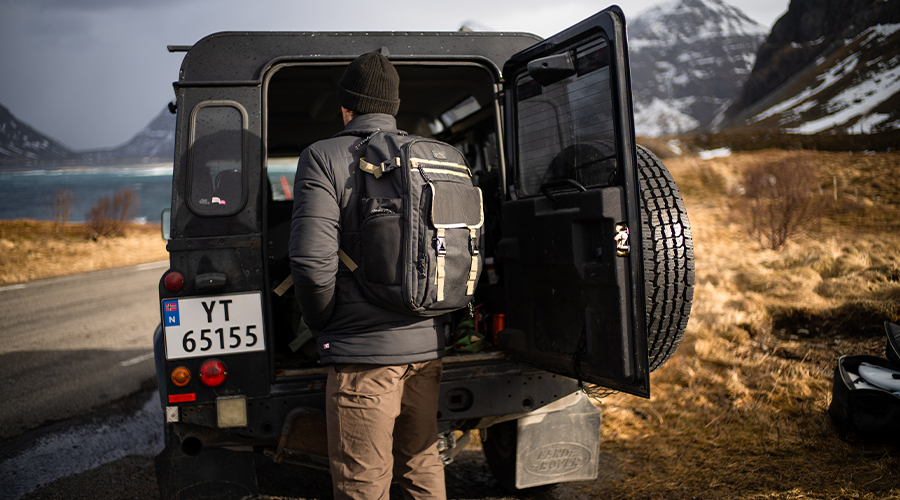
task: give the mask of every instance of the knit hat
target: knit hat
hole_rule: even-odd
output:
[[[345,108],[361,114],[372,113],[383,113],[395,116],[399,109],[399,77],[395,68],[385,56],[379,53],[368,53],[360,56],[350,63],[339,82],[337,95],[340,105]]]

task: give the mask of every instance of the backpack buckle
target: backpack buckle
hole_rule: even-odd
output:
[[[445,256],[447,252],[446,247],[446,243],[444,235],[440,235],[435,238],[435,248],[437,252],[437,255],[441,256]]]
[[[359,158],[359,166],[360,170],[373,175],[378,179],[384,174],[401,167],[401,161],[399,157],[397,157],[392,160],[386,161],[379,164],[373,164],[368,162],[363,158]]]

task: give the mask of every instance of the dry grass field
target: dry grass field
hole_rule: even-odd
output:
[[[673,359],[652,375],[652,399],[646,400],[619,394],[603,399],[603,451],[618,459],[620,478],[609,498],[727,499],[873,499],[900,498],[900,449],[860,441],[851,435],[841,439],[826,412],[831,399],[833,372],[839,355],[863,353],[884,356],[883,321],[900,319],[900,153],[860,154],[767,150],[707,160],[690,157],[673,157],[665,160],[685,199],[694,235],[697,274],[693,309],[685,339]],[[835,198],[820,224],[807,235],[793,239],[780,251],[766,250],[746,232],[747,214],[739,210],[742,172],[759,162],[801,158],[817,164],[822,196]]]
[[[159,261],[167,260],[166,243],[161,237],[159,224],[128,225],[122,236],[101,238],[97,241],[89,239],[86,225],[68,223],[57,232],[52,222],[21,219],[17,220],[0,220],[0,286],[53,277]]]
[[[564,490],[578,497],[632,499],[900,499],[900,449],[861,441],[853,435],[840,437],[826,413],[831,397],[833,371],[839,355],[864,353],[883,356],[883,321],[900,321],[900,153],[856,154],[806,151],[764,150],[708,160],[677,155],[664,160],[682,190],[692,225],[696,259],[696,288],[689,328],[677,355],[652,376],[652,399],[646,400],[618,393],[603,399],[602,451],[608,468],[600,490],[597,482],[572,483]],[[0,284],[166,259],[164,245],[155,226],[129,227],[126,237],[90,241],[72,225],[62,237],[52,235],[52,227],[31,221],[0,221]],[[740,202],[742,173],[759,162],[795,159],[814,165],[820,187],[819,196],[832,199],[820,223],[807,234],[790,240],[782,251],[767,250],[748,234]]]

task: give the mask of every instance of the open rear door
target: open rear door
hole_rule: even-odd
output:
[[[508,194],[502,206],[502,239],[498,245],[498,256],[503,265],[507,303],[506,329],[497,336],[500,346],[521,361],[561,375],[649,398],[649,373],[645,318],[639,189],[636,168],[630,80],[623,11],[613,6],[560,33],[513,56],[504,66],[506,147],[508,153]]]

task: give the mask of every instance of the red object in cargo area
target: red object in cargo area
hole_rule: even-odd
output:
[[[204,362],[201,366],[199,372],[201,381],[206,385],[210,387],[215,387],[221,384],[225,379],[227,375],[227,369],[223,362],[217,359],[211,359]]]
[[[493,317],[492,331],[491,332],[492,342],[495,346],[497,343],[497,333],[505,329],[505,314],[494,314]]]
[[[172,292],[176,292],[181,291],[184,285],[184,279],[183,275],[177,272],[171,272],[165,275],[164,282],[164,287],[168,290]]]

